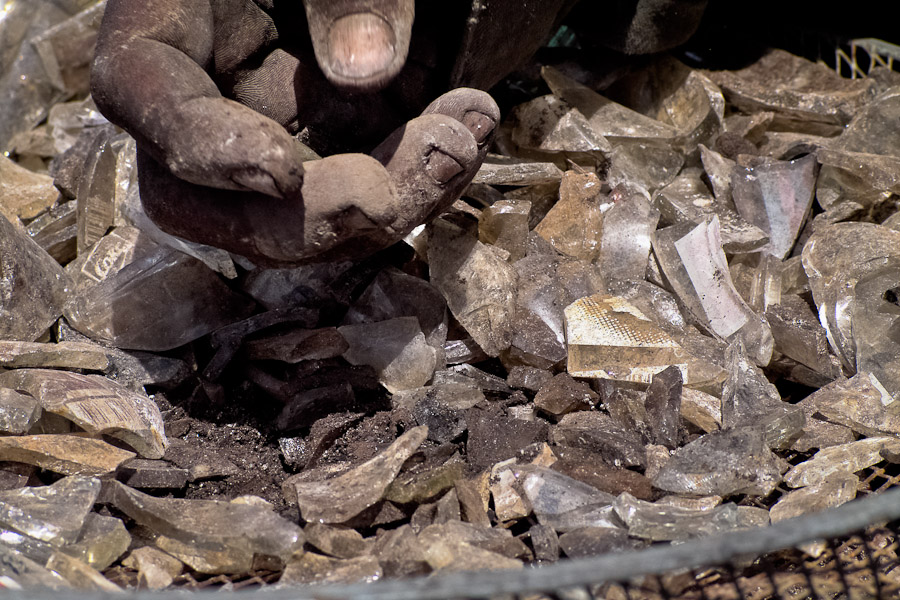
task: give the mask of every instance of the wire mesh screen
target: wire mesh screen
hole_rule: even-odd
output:
[[[848,600],[900,598],[900,487],[877,493],[830,510],[785,521],[766,527],[693,540],[679,545],[651,547],[645,550],[563,561],[558,564],[512,572],[480,572],[381,582],[364,585],[326,586],[270,589],[264,595],[271,600],[294,599],[427,600],[488,598],[498,600],[739,600],[809,599]],[[877,467],[865,478],[875,490],[897,483],[894,476]],[[230,589],[253,587],[252,578],[242,582],[230,582]],[[209,589],[214,582],[194,582],[198,589]],[[256,583],[266,580],[263,572]]]

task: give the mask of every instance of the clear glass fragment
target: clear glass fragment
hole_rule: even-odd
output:
[[[684,540],[732,530],[738,528],[738,507],[731,503],[722,504],[712,509],[692,509],[656,504],[636,499],[628,493],[622,493],[614,503],[615,511],[626,524],[630,536],[656,541]]]
[[[182,571],[184,567],[183,563],[176,558],[151,546],[143,546],[133,550],[122,562],[124,566],[138,571],[138,585],[149,590],[160,590],[169,586]]]
[[[556,96],[549,94],[517,106],[514,112],[515,126],[512,132],[512,141],[521,148],[551,152],[599,152],[608,153],[612,148],[609,142],[600,134],[594,131],[585,116],[578,110]]]
[[[809,395],[808,400],[816,410],[830,421],[847,427],[866,436],[900,435],[900,418],[890,406],[894,398],[884,390],[877,380],[865,373],[859,373],[848,379],[839,379]]]
[[[39,434],[13,437],[0,437],[0,460],[12,461],[35,465],[41,468],[66,475],[83,475],[87,476],[100,475],[112,472],[123,462],[134,457],[134,453],[113,446],[101,440],[78,435],[64,435],[60,434],[44,435]]]
[[[124,513],[154,533],[156,546],[198,571],[206,573],[242,573],[251,569],[255,555],[270,556],[285,562],[293,553],[301,548],[304,542],[303,532],[298,526],[277,515],[270,505],[210,500],[192,500],[172,498],[157,498],[134,490],[118,482],[112,482],[109,496],[113,504]]]
[[[421,387],[431,379],[435,369],[437,357],[435,349],[427,344],[417,318],[412,316],[395,318],[379,322],[340,326],[337,330],[349,346],[348,350],[344,353],[344,358],[353,365],[370,365],[378,374],[379,380],[391,393]]]
[[[283,484],[285,495],[289,500],[297,503],[303,518],[308,522],[341,523],[355,516],[381,499],[386,489],[396,477],[402,465],[418,448],[427,436],[427,427],[421,426],[407,431],[384,450],[370,460],[336,477],[322,481],[306,481],[300,476],[289,477]]]
[[[428,253],[431,282],[443,295],[453,315],[489,356],[496,356],[509,346],[512,334],[517,280],[515,271],[507,261],[485,245],[450,223],[439,219],[429,228]]]
[[[659,219],[659,212],[651,206],[645,196],[639,193],[625,193],[604,216],[601,236],[598,266],[607,279],[644,280],[651,243],[651,237]]]
[[[333,558],[310,552],[298,552],[288,561],[283,574],[279,580],[279,586],[284,587],[292,585],[368,583],[376,581],[382,578],[383,572],[378,560],[371,556],[365,556],[346,559]]]
[[[736,165],[732,172],[732,190],[734,203],[739,214],[745,219],[767,233],[770,239],[769,244],[761,249],[781,259],[785,258],[792,248],[809,214],[815,193],[815,186],[818,163],[814,154],[790,161],[777,161],[769,159],[755,160],[748,165]]]
[[[158,246],[146,254],[136,258],[117,272],[74,296],[66,306],[65,315],[73,327],[88,336],[108,342],[120,348],[139,350],[162,351],[181,346],[223,326],[247,317],[252,309],[252,303],[226,286],[218,276],[197,259],[169,248]]]
[[[446,303],[438,290],[432,285],[418,277],[414,277],[394,268],[383,269],[348,310],[344,318],[344,325],[382,321],[398,317],[415,316],[418,320],[428,344],[437,349],[442,349],[447,335],[447,312]]]
[[[72,284],[60,265],[39,246],[0,214],[0,285],[4,291],[0,298],[0,339],[11,340],[34,341],[62,314],[62,308]]]
[[[851,80],[842,77],[828,67],[791,54],[783,50],[770,51],[753,64],[738,71],[712,71],[708,73],[711,79],[718,84],[736,107],[750,114],[764,109],[791,119],[839,124],[846,124],[870,97],[871,82],[864,79]]]
[[[711,432],[700,437],[675,451],[671,458],[653,479],[653,484],[656,488],[675,493],[698,495],[714,495],[725,496],[744,493],[764,496],[770,493],[782,478],[776,456],[769,450],[763,433],[749,428],[742,428]]]
[[[861,222],[848,222],[829,225],[815,231],[803,247],[802,262],[818,311],[820,322],[825,329],[830,345],[848,371],[852,373],[856,367],[856,357],[852,331],[852,320],[855,284],[864,276],[885,266],[885,259],[897,256],[900,245],[900,233],[884,226]]]
[[[98,345],[80,342],[68,342],[48,343],[5,341],[0,340],[0,368],[44,368],[77,369],[96,371],[105,371],[109,366],[110,362],[105,349]]]
[[[28,235],[60,264],[67,264],[75,258],[77,250],[76,241],[77,232],[75,202],[65,202],[51,208],[30,222],[26,228]]]
[[[714,216],[697,226],[690,224],[676,225],[657,231],[654,240],[653,249],[668,280],[676,293],[688,308],[695,319],[721,339],[726,340],[741,339],[756,363],[765,366],[770,360],[774,342],[768,325],[763,318],[754,313],[734,288],[722,246],[719,230],[718,218]]]
[[[372,549],[371,540],[365,540],[360,533],[353,529],[329,526],[321,523],[310,523],[304,530],[306,541],[322,552],[332,557],[346,559],[359,557],[371,553]]]
[[[633,306],[620,298],[601,294],[595,294],[572,303],[565,309],[568,352],[567,371],[574,377],[591,377],[648,383],[652,375],[674,365],[681,369],[687,382],[693,381],[688,365],[691,359],[673,338],[657,327]]]
[[[84,525],[86,517],[91,510],[100,492],[101,483],[98,478],[73,476],[64,478],[49,486],[37,487],[28,487],[6,491],[0,491],[0,526],[11,529],[59,547],[76,541]]]
[[[559,200],[536,227],[534,231],[548,242],[560,253],[590,262],[596,259],[600,252],[604,213],[612,207],[612,203],[602,191],[602,185],[596,174],[588,172],[568,171],[562,177],[559,194]]]
[[[104,377],[97,375],[83,375],[72,372],[40,369],[20,369],[0,374],[0,387],[7,387],[28,393],[38,401],[45,412],[61,416],[71,421],[88,433],[109,435],[125,442],[146,458],[161,458],[167,445],[161,414],[156,404],[144,394],[131,391]]]
[[[581,527],[618,527],[622,525],[612,508],[615,497],[554,470],[530,465],[522,465],[511,468],[535,516],[541,524],[561,531]]]
[[[33,172],[21,166],[12,160],[0,154],[0,213],[13,223],[18,219],[26,220],[35,218],[43,211],[48,209],[56,203],[59,196],[58,190],[54,187],[52,178],[46,175]]]
[[[567,446],[588,450],[600,456],[610,466],[619,467],[646,466],[646,455],[643,439],[639,433],[617,423],[608,415],[592,411],[577,411],[564,416],[557,425],[550,427],[550,443],[560,446]]]
[[[488,154],[475,176],[471,182],[492,185],[527,186],[558,182],[562,176],[562,171],[552,162],[537,162],[511,158],[499,155]]]
[[[526,252],[526,241],[529,230],[528,226],[531,203],[527,201],[517,200],[499,200],[483,210],[479,223],[479,238],[481,242],[499,247],[509,253],[509,261],[514,262],[524,257]]]
[[[618,142],[627,140],[646,141],[672,141],[677,135],[676,127],[643,115],[604,97],[591,89],[566,76],[554,68],[546,66],[541,69],[541,76],[556,96],[576,109],[587,118],[588,122],[595,133],[607,139],[615,146]]]
[[[132,538],[121,519],[91,512],[87,516],[82,529],[76,542],[63,547],[63,551],[85,562],[94,568],[101,571],[107,568],[125,553],[131,543]]]
[[[661,212],[663,222],[668,225],[690,222],[698,225],[707,217],[718,216],[723,248],[727,253],[741,253],[754,252],[765,246],[769,241],[769,235],[757,226],[743,219],[724,201],[713,197],[701,179],[699,169],[684,169],[675,180],[658,191],[653,197],[653,206]]]
[[[862,439],[844,444],[821,449],[810,459],[794,466],[784,475],[784,482],[791,487],[800,487],[818,484],[836,474],[850,474],[855,473],[880,462],[884,459],[882,452],[890,452],[897,453],[900,448],[900,440],[894,437],[874,437]]]
[[[28,432],[41,416],[41,406],[35,399],[30,396],[5,387],[0,387],[0,431],[6,434],[19,435]]]
[[[858,476],[848,473],[837,473],[813,485],[791,491],[781,497],[778,501],[770,510],[770,518],[773,523],[804,514],[819,512],[843,504],[852,500],[856,497],[859,480]]]

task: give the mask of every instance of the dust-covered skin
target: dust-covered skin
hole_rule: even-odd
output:
[[[510,0],[446,0],[109,0],[98,40],[92,75],[92,96],[103,113],[137,139],[142,203],[153,220],[171,234],[230,250],[267,265],[363,256],[397,241],[417,225],[439,214],[462,192],[482,162],[501,114],[489,95],[472,87],[487,89],[529,57],[554,30],[575,0],[514,1]],[[673,0],[637,0],[637,8],[680,5]],[[323,154],[339,153],[320,160],[303,162],[310,156],[298,138]]]

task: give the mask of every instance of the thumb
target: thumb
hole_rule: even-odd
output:
[[[414,0],[304,0],[308,24],[316,58],[321,69],[330,82],[339,87],[353,91],[375,91],[387,85],[401,70],[407,58],[414,15]]]

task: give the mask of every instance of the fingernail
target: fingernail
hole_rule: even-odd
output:
[[[329,33],[329,47],[330,65],[334,72],[344,77],[361,79],[373,76],[387,68],[393,61],[396,41],[393,30],[385,20],[371,13],[356,13],[339,18],[333,23]]]
[[[440,184],[444,184],[458,174],[463,171],[463,166],[453,158],[447,154],[435,149],[430,154],[426,160],[426,170],[435,181]]]
[[[278,198],[284,197],[271,174],[267,173],[256,167],[250,167],[245,169],[237,170],[231,174],[231,180],[248,191],[254,191]]]
[[[470,131],[478,143],[483,142],[493,130],[495,126],[494,120],[488,116],[475,110],[466,112],[463,117],[462,122]]]

